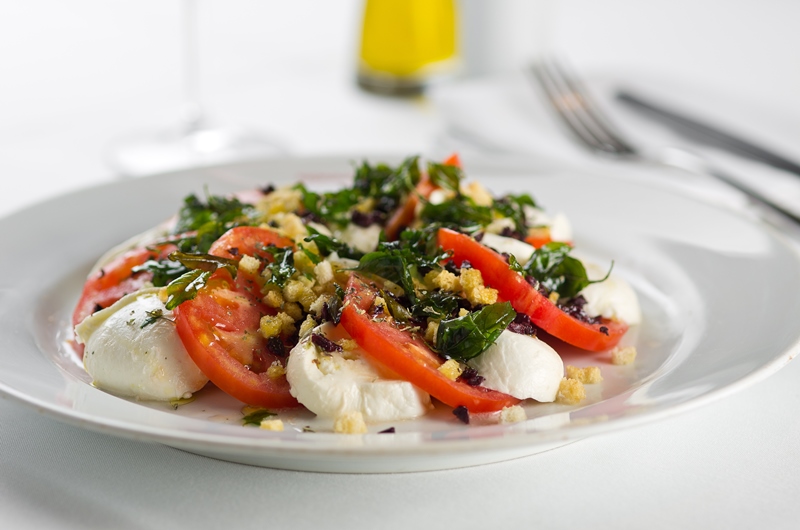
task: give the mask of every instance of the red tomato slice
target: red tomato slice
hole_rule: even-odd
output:
[[[444,165],[454,166],[458,168],[462,168],[462,166],[459,155],[457,153],[453,153],[443,162],[443,166]]]
[[[384,231],[388,240],[396,240],[402,230],[413,222],[420,196],[427,198],[438,187],[431,183],[427,175],[423,175],[416,187],[416,193],[410,194],[406,200],[394,213],[388,221]]]
[[[212,275],[206,286],[199,291],[194,299],[182,303],[174,311],[177,331],[189,355],[205,375],[220,389],[247,404],[271,408],[295,407],[297,402],[291,395],[286,377],[270,378],[266,372],[271,364],[280,359],[268,351],[265,340],[258,330],[261,316],[276,313],[260,301],[260,294],[253,279],[240,272],[235,283],[226,270],[220,269]],[[237,227],[225,233],[211,248],[210,253],[218,256],[239,260],[243,254],[257,255],[271,261],[271,255],[262,250],[266,245],[291,246],[291,241],[269,230],[255,227]]]
[[[263,228],[250,226],[243,226],[230,229],[211,245],[209,252],[210,254],[230,259],[240,260],[242,255],[250,255],[271,261],[271,254],[263,249],[268,246],[273,245],[279,247],[289,247],[294,246],[294,242],[289,238],[282,236],[271,230]]]
[[[397,328],[393,321],[372,319],[367,312],[377,294],[377,288],[353,273],[347,286],[344,306],[341,317],[341,324],[372,360],[393,372],[403,379],[409,381],[451,407],[465,406],[470,412],[492,412],[517,404],[520,400],[509,395],[478,386],[470,386],[463,382],[451,380],[437,370],[443,361],[427,345],[423,340],[408,332]]]
[[[579,320],[567,314],[534,288],[518,273],[510,269],[507,263],[502,256],[466,235],[447,229],[440,229],[438,233],[438,243],[445,250],[451,251],[456,266],[466,259],[474,267],[481,271],[485,284],[498,290],[500,297],[511,302],[515,310],[527,314],[535,324],[550,334],[568,343],[583,349],[593,351],[601,351],[614,347],[629,328],[624,322],[603,319],[597,324],[590,324]]]

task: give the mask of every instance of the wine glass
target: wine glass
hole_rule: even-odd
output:
[[[107,151],[107,162],[115,171],[124,176],[134,176],[242,159],[276,155],[286,152],[285,147],[278,141],[261,133],[240,127],[219,126],[210,122],[199,94],[199,60],[197,37],[197,0],[182,0],[181,12],[183,104],[181,115],[177,125],[170,129],[129,134],[113,142]]]

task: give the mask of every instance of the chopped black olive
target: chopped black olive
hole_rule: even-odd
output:
[[[538,328],[532,322],[527,314],[518,312],[515,318],[509,325],[507,329],[512,332],[524,335],[536,336]]]
[[[608,336],[609,335],[609,331],[607,327],[605,326],[601,326],[599,329],[600,332]]]
[[[342,347],[321,334],[313,333],[311,336],[312,343],[325,352],[329,353],[343,351]]]
[[[260,189],[261,192],[265,195],[267,195],[275,191],[275,189],[274,185],[270,184],[268,184]]]
[[[266,346],[268,351],[272,354],[278,357],[285,357],[287,354],[285,346],[283,342],[280,337],[276,336],[271,336],[267,341]]]
[[[378,434],[387,434],[394,433],[396,432],[395,427],[389,427],[389,428],[379,431]]]
[[[478,386],[482,384],[485,379],[483,376],[478,375],[478,373],[475,369],[467,367],[462,373],[459,377],[459,380],[465,383],[470,386]]]
[[[236,256],[239,254],[239,250],[238,247],[230,247],[228,250],[228,251],[232,256]]]
[[[453,409],[453,414],[461,421],[466,424],[470,423],[469,411],[466,407],[462,405],[457,407]]]

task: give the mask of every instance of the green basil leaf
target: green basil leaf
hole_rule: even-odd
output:
[[[436,348],[443,356],[462,361],[466,361],[479,355],[495,342],[500,335],[516,317],[516,313],[509,302],[486,305],[479,310],[457,318],[441,321],[438,328],[436,342]]]
[[[212,272],[197,269],[190,270],[172,282],[166,287],[168,296],[167,301],[165,305],[170,311],[185,301],[194,299],[198,291],[206,285],[207,281]]]
[[[261,422],[265,419],[272,416],[277,414],[273,412],[265,409],[260,409],[250,413],[246,415],[242,418],[243,425],[251,425],[260,426]]]
[[[463,172],[459,167],[430,162],[428,164],[428,174],[432,184],[453,192],[460,196],[460,184],[463,179]]]
[[[534,278],[549,291],[558,293],[560,297],[571,298],[592,282],[589,280],[583,264],[577,259],[568,255],[572,249],[569,244],[557,242],[550,242],[536,250],[533,254],[531,259],[525,267],[525,272]]]

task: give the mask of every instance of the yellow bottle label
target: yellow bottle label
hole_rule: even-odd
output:
[[[456,26],[454,0],[366,0],[360,55],[362,65],[371,70],[399,77],[408,77],[417,75],[431,65],[454,58],[456,51]]]

